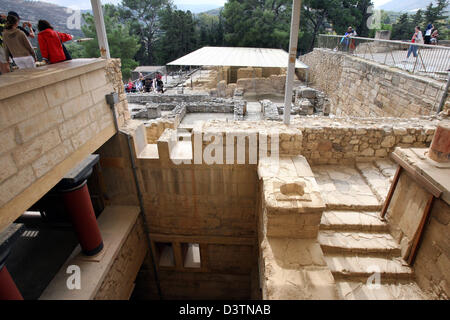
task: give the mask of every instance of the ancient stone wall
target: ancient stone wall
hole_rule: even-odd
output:
[[[247,68],[241,68],[237,70],[237,80],[244,78],[261,78],[263,73],[263,69],[261,68],[254,68],[251,67]]]
[[[221,130],[227,130],[231,132],[243,130],[261,132],[269,132],[273,130],[284,133],[280,136],[280,154],[289,155],[304,155],[311,164],[324,164],[353,163],[357,161],[371,161],[381,158],[386,158],[397,146],[410,147],[428,147],[433,137],[438,122],[437,118],[409,119],[383,118],[375,120],[367,118],[334,118],[315,116],[307,117],[293,116],[289,128],[277,121],[246,122],[231,122],[225,123],[218,121],[211,121],[205,124],[204,129],[208,131]]]
[[[60,180],[67,172],[88,155],[96,150],[115,133],[113,115],[105,99],[105,95],[114,91],[116,83],[112,77],[107,75],[106,61],[93,59],[88,61],[74,61],[49,67],[45,70],[36,70],[36,75],[27,73],[26,77],[36,77],[29,85],[34,87],[27,90],[25,85],[17,85],[23,90],[14,95],[13,90],[3,88],[0,100],[0,165],[2,169],[0,176],[0,230],[11,222],[38,200]],[[119,108],[119,114],[125,119],[125,110]],[[16,72],[13,77],[20,77],[22,73]]]
[[[375,121],[373,119],[349,118],[308,117],[309,118],[296,117],[291,124],[303,132],[303,141],[301,153],[311,164],[328,164],[349,163],[363,161],[372,161],[378,158],[386,158],[397,146],[408,147],[428,147],[434,135],[438,120],[432,118],[428,119],[410,119],[380,118]]]
[[[413,75],[401,70],[389,67],[356,57],[323,49],[316,49],[312,52],[299,58],[310,67],[310,80],[314,86],[325,92],[333,102],[332,113],[343,116],[372,117],[384,117],[389,116],[407,118],[422,115],[432,115],[437,113],[437,109],[446,83],[424,77]]]
[[[435,200],[429,221],[426,226],[422,241],[414,264],[414,268],[417,282],[421,287],[429,292],[432,292],[434,296],[440,299],[448,300],[450,296],[450,278],[448,270],[450,270],[450,260],[448,255],[450,251],[449,235],[450,233],[450,206],[442,200]]]
[[[135,224],[130,232],[127,236],[117,256],[114,260],[108,273],[103,281],[94,298],[94,300],[127,300],[129,299],[134,288],[134,283],[139,270],[148,251],[148,243],[144,228],[143,220],[141,216],[139,216]]]
[[[115,105],[117,117],[118,125],[120,127],[124,126],[126,121],[130,120],[130,115],[128,106],[127,97],[123,84],[122,74],[121,69],[121,59],[111,59],[107,61],[106,76],[109,81],[113,87],[113,91],[119,94],[119,102]]]

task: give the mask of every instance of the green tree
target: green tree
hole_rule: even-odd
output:
[[[165,9],[161,11],[159,24],[160,26],[160,34],[159,38],[155,44],[155,54],[156,62],[160,64],[165,64],[169,62],[193,51],[197,48],[197,39],[195,29],[195,22],[192,13],[189,11],[185,12],[181,10],[176,10],[172,7],[168,5]]]
[[[78,43],[70,42],[69,43],[65,43],[65,45],[70,54],[73,59],[84,58],[86,57],[84,46]]]
[[[282,48],[287,49],[289,42],[289,36],[292,1],[288,0],[229,0],[225,5],[223,12],[225,36],[224,37],[226,45],[237,46],[260,47]]]
[[[422,10],[418,9],[420,10],[415,11],[417,12],[412,16],[412,24],[415,28],[415,26],[420,26],[422,28],[423,15]]]
[[[110,17],[110,13],[115,12],[109,5],[105,5],[104,14],[105,25],[111,57],[121,59],[123,79],[126,79],[130,77],[131,71],[139,65],[134,58],[140,46],[138,37],[130,35],[130,28],[129,24],[120,23],[116,15],[112,14]],[[85,57],[99,57],[99,52],[98,43],[94,19],[90,13],[82,15],[86,23],[82,26],[82,30],[86,37],[94,38],[95,40],[81,43],[83,47]]]
[[[172,0],[122,0],[122,1],[119,11],[122,20],[130,21],[130,29],[131,33],[138,36],[141,44],[141,48],[136,57],[141,64],[146,65],[153,65],[155,57],[154,48],[156,42],[157,42],[160,31],[160,15],[162,10],[168,6],[172,6]]]
[[[331,23],[337,34],[344,34],[347,30],[348,26],[352,26],[357,31],[359,35],[368,36],[367,20],[372,15],[367,11],[371,4],[371,0],[304,0],[304,15],[306,19],[306,33],[311,32],[309,50],[313,49],[318,34],[323,31],[324,28],[327,23]]]
[[[393,24],[392,31],[392,39],[397,40],[407,40],[411,39],[412,35],[414,32],[414,26],[407,13],[405,13],[400,16],[395,24]]]
[[[369,34],[369,30],[367,21],[372,15],[372,13],[368,11],[373,5],[372,0],[359,0],[357,3],[356,8],[356,12],[353,12],[352,15],[355,16],[356,20],[355,24],[358,34],[363,37],[367,37]]]
[[[212,15],[204,13],[202,13],[197,16],[196,21],[196,34],[198,38],[198,47],[209,46],[224,46],[224,39],[223,18],[221,13],[217,16]]]
[[[435,28],[439,29],[446,25],[448,25],[448,18],[446,14],[446,10],[450,3],[450,1],[448,0],[438,0],[435,7],[433,4],[433,2],[428,5],[425,11],[424,16],[424,24],[427,25],[430,23],[434,24]]]

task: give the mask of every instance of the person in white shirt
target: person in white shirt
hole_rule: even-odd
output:
[[[416,57],[418,56],[417,52],[418,46],[413,44],[423,44],[424,42],[423,36],[419,26],[416,26],[414,35],[413,36],[411,40],[411,44],[408,50],[407,57],[408,59],[413,52],[414,57]]]

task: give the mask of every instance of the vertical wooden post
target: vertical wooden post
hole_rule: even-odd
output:
[[[291,23],[290,43],[288,57],[288,67],[286,81],[285,95],[284,118],[284,123],[289,126],[290,123],[290,117],[292,101],[292,94],[294,77],[296,62],[297,53],[298,37],[300,22],[301,0],[293,0],[292,16]]]
[[[109,48],[107,37],[106,30],[104,22],[101,0],[91,0],[91,4],[93,12],[96,29],[101,57],[104,59],[111,59]]]

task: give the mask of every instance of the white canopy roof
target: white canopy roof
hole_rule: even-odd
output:
[[[277,49],[254,48],[232,47],[204,47],[191,53],[172,62],[168,63],[168,65],[180,66],[211,66],[256,67],[262,67],[287,68],[288,62],[288,54],[285,50]],[[306,69],[309,67],[297,59],[296,68]]]

